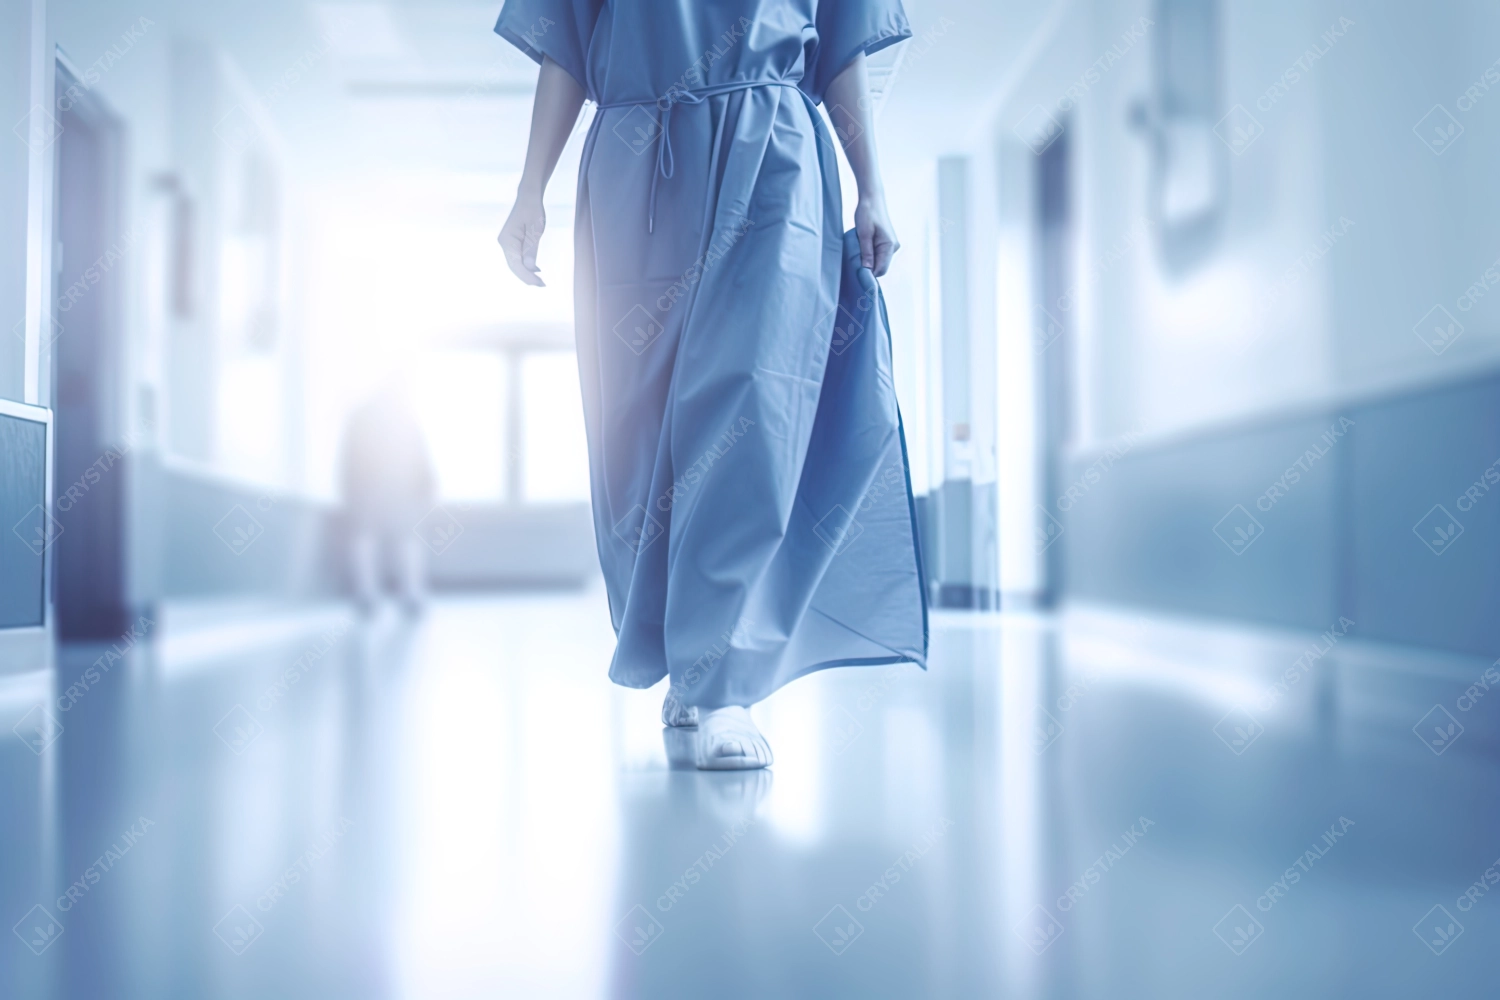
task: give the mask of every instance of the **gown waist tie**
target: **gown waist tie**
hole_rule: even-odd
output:
[[[648,205],[648,232],[654,232],[654,214],[659,178],[671,179],[676,168],[671,146],[670,131],[671,112],[676,104],[701,104],[706,98],[759,87],[778,86],[795,88],[806,98],[816,117],[816,111],[811,99],[800,87],[798,81],[782,80],[762,80],[757,81],[733,81],[696,90],[674,90],[664,98],[642,101],[599,102],[597,106],[598,110],[633,107],[661,106],[663,101],[667,102],[661,113],[656,164],[651,181]]]

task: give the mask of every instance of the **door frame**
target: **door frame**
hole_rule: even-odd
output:
[[[82,74],[60,45],[56,48],[53,72],[56,105],[61,109],[62,101],[69,97],[69,85],[78,91],[66,111],[79,114],[94,129],[100,140],[104,232],[100,241],[108,247],[116,244],[123,228],[124,121],[101,96],[81,83]],[[102,363],[114,371],[106,413],[112,418],[106,432],[112,435],[120,429],[126,381],[123,364],[126,358],[122,336],[125,328],[121,313],[124,301],[115,282],[105,286],[110,308],[101,312],[103,339],[112,351]],[[59,270],[67,262],[56,253],[61,240],[61,140],[50,150],[50,208],[47,307],[49,316],[56,317]],[[44,343],[39,362],[41,404],[55,410],[55,342]]]
[[[101,96],[83,83],[83,75],[61,47],[56,48],[53,69],[54,104],[60,113],[78,116],[93,132],[98,148],[97,170],[100,231],[97,242],[101,248],[117,247],[123,230],[124,121]],[[90,449],[101,452],[121,440],[125,426],[128,358],[124,341],[125,272],[117,268],[90,295],[103,296],[97,311],[96,378],[91,385],[96,416]],[[113,550],[117,570],[103,588],[100,607],[115,619],[75,638],[105,638],[119,634],[132,615],[128,564],[128,478],[115,486],[117,499],[106,538]],[[51,249],[48,280],[48,315],[57,316],[59,295],[63,292],[62,271],[69,263],[62,242],[62,155],[64,141],[53,144],[51,159]],[[62,463],[57,452],[59,409],[57,386],[59,349],[57,340],[47,343],[39,361],[40,392],[52,413],[49,465],[49,497],[56,496],[55,476]],[[52,551],[49,578],[49,608],[53,634],[61,641],[66,616],[59,616],[56,553]],[[111,475],[129,477],[129,466],[122,462]]]

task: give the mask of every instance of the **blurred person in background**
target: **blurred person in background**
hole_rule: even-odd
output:
[[[349,530],[349,561],[351,581],[357,601],[366,613],[373,612],[384,589],[383,584],[394,568],[401,605],[411,614],[420,613],[426,601],[426,553],[416,525],[435,506],[435,475],[425,436],[402,385],[393,376],[348,416],[341,447],[341,482]]]

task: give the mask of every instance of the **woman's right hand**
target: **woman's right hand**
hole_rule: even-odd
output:
[[[514,274],[527,284],[540,287],[545,286],[536,264],[537,249],[546,224],[545,211],[540,196],[518,194],[516,202],[497,239],[505,254],[508,265]]]

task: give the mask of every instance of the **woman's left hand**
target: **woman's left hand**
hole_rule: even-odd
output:
[[[861,250],[861,262],[864,267],[869,268],[876,277],[883,277],[887,272],[894,254],[900,247],[893,228],[883,196],[863,197],[857,203],[855,214],[855,227]]]

